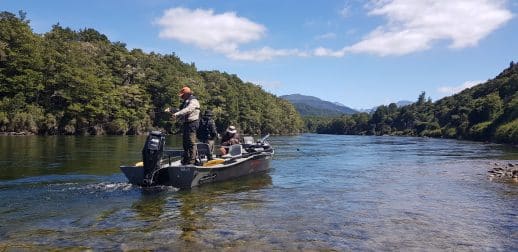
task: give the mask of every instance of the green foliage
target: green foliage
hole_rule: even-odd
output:
[[[14,114],[11,120],[11,122],[8,128],[11,131],[15,131],[15,129],[20,129],[23,131],[25,131],[33,133],[37,133],[38,128],[37,127],[36,123],[32,115],[28,113],[24,112],[20,112]]]
[[[495,92],[474,101],[474,107],[469,114],[469,119],[471,123],[476,123],[484,121],[492,120],[498,116],[501,111],[503,107],[503,103],[498,94]]]
[[[490,126],[492,122],[491,121],[488,121],[480,123],[474,125],[470,128],[469,133],[470,138],[476,140],[480,140],[489,139],[490,136],[489,127]]]
[[[119,119],[121,118],[117,119],[116,119],[107,124],[106,128],[106,132],[109,134],[116,135],[125,135],[129,128],[127,122],[123,119]]]
[[[0,131],[6,131],[8,127],[10,121],[8,117],[7,113],[4,112],[0,112]]]
[[[443,134],[444,137],[447,138],[456,138],[457,134],[457,129],[455,128],[448,127],[442,130]]]
[[[42,35],[33,33],[23,11],[19,17],[9,12],[1,12],[0,17],[0,132],[13,131],[24,131],[39,134],[118,134],[140,134],[150,129],[162,128],[177,133],[181,123],[172,121],[170,114],[162,112],[166,107],[177,107],[181,102],[177,94],[182,86],[189,85],[199,99],[203,110],[213,109],[218,129],[222,131],[230,124],[234,124],[244,134],[291,134],[301,132],[304,127],[302,119],[291,104],[268,93],[252,83],[245,83],[235,75],[215,71],[199,73],[193,63],[187,65],[176,56],[146,53],[139,49],[127,50],[124,43],[111,41],[104,35],[93,29],[84,29],[77,31],[55,24],[50,31]]]
[[[518,119],[516,119],[512,121],[498,127],[496,131],[495,137],[498,141],[506,143],[514,143],[514,144],[518,143]]]
[[[259,86],[251,83],[245,83],[236,76],[216,71],[200,72],[206,97],[202,103],[203,108],[212,110],[215,116],[216,125],[219,131],[223,131],[227,126],[232,124],[237,126],[240,131],[249,134],[264,134],[268,133],[277,134],[291,134],[301,132],[304,124],[298,113],[292,105],[288,102],[263,91]]]
[[[46,134],[52,135],[57,134],[58,130],[58,126],[59,126],[58,122],[56,118],[53,114],[48,113],[42,121],[40,125],[39,126],[40,131],[45,133]]]

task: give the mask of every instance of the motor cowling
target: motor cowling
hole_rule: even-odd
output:
[[[155,172],[160,168],[160,162],[162,158],[165,142],[165,136],[162,132],[158,131],[151,131],[148,135],[142,152],[144,167],[144,185],[153,185],[153,176]]]

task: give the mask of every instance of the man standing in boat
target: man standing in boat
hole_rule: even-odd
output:
[[[182,160],[182,164],[195,164],[196,144],[195,146],[196,138],[196,134],[199,124],[200,105],[198,100],[192,93],[191,89],[185,85],[180,91],[179,95],[183,101],[180,107],[180,110],[176,112],[171,115],[175,118],[179,118],[183,123],[183,134],[182,138],[183,142],[183,148],[184,152]],[[165,110],[167,112],[171,112],[170,107]]]

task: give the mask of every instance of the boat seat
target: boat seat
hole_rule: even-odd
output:
[[[209,144],[205,143],[196,143],[196,147],[197,153],[196,157],[201,161],[203,160],[207,161],[210,157],[212,157],[210,149]]]
[[[251,136],[244,136],[243,139],[243,144],[254,144],[254,138]]]
[[[238,144],[234,144],[236,145],[230,145],[228,154],[229,153],[231,157],[239,157],[241,156],[243,152],[242,145]]]

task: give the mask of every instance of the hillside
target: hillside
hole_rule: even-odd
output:
[[[119,134],[140,134],[151,129],[164,129],[170,132],[178,132],[181,123],[171,120],[170,115],[162,112],[167,106],[179,107],[178,90],[184,85],[189,85],[199,99],[203,110],[210,109],[214,112],[217,127],[221,132],[230,124],[235,124],[243,134],[290,134],[302,131],[303,125],[302,119],[290,103],[267,92],[257,85],[244,82],[235,75],[215,71],[205,72],[197,70],[194,63],[185,63],[173,54],[146,53],[139,49],[128,50],[123,42],[112,42],[104,35],[93,29],[75,31],[57,24],[44,34],[35,34],[23,14],[20,18],[9,12],[0,12],[0,132],[23,132],[31,134],[78,134],[82,135]]]
[[[346,114],[352,114],[357,113],[357,111],[341,104],[322,100],[316,97],[297,94],[288,95],[280,96],[280,98],[287,100],[294,105],[298,112],[303,116],[334,116]]]
[[[387,106],[380,106],[371,114],[361,113],[328,120],[313,121],[306,119],[306,125],[310,125],[317,133],[340,134],[402,135],[452,138],[518,144],[518,64],[511,62],[510,66],[493,79],[465,90],[452,96],[446,97],[433,103],[425,98],[425,92],[421,94],[416,102],[399,108],[395,102]]]

